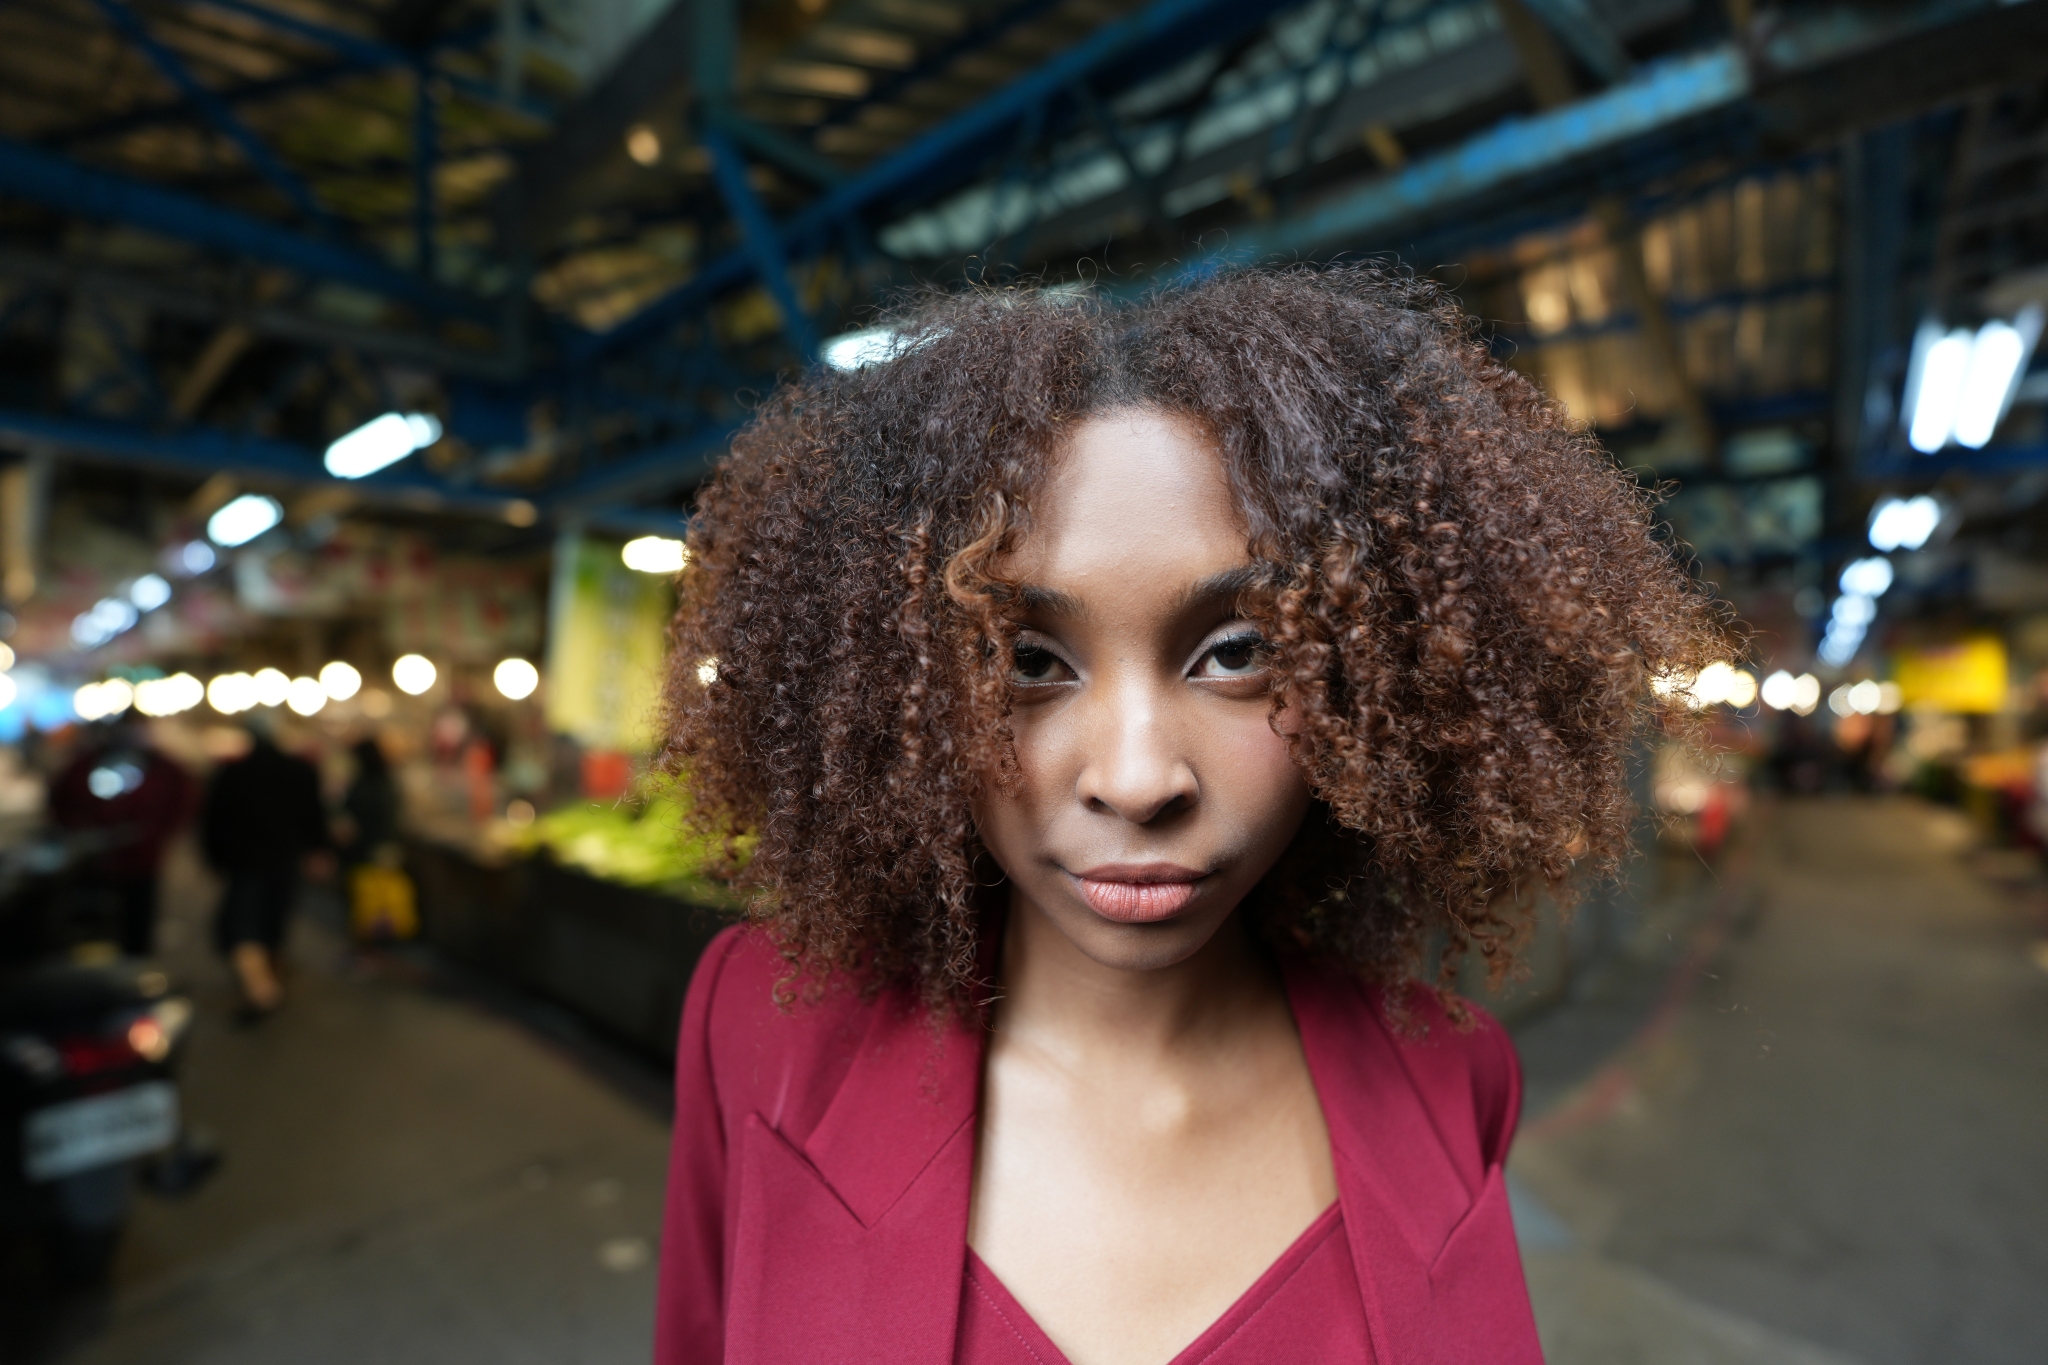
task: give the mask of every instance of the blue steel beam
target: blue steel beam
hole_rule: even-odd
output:
[[[679,511],[626,507],[608,507],[577,515],[574,519],[589,530],[629,538],[645,535],[655,535],[680,539],[687,535],[690,519]]]
[[[331,226],[332,220],[300,177],[283,164],[275,155],[212,89],[197,79],[179,56],[154,38],[140,18],[121,0],[95,0],[102,14],[130,43],[144,53],[164,77],[177,87],[214,127],[238,147],[254,168],[311,220]]]
[[[779,237],[798,254],[830,236],[838,223],[887,198],[922,199],[958,178],[958,168],[1003,143],[1004,136],[1048,102],[1067,98],[1070,87],[1104,66],[1141,53],[1151,58],[1177,54],[1191,33],[1205,44],[1225,41],[1260,24],[1291,0],[1155,0],[1143,9],[1109,24],[976,104],[968,107],[812,202],[779,229]],[[653,335],[755,274],[756,265],[745,248],[712,262],[697,277],[619,325],[581,343],[582,358],[588,358]]]
[[[1658,65],[1629,83],[1540,115],[1506,121],[1444,153],[1423,158],[1356,191],[1337,196],[1284,223],[1241,229],[1232,245],[1188,267],[1205,273],[1229,262],[1308,253],[1335,243],[1360,244],[1393,227],[1421,220],[1542,171],[1622,147],[1641,138],[1735,105],[1750,93],[1750,77],[1740,53],[1730,46]]]
[[[418,64],[421,55],[386,42],[322,25],[246,0],[188,0],[193,4],[235,14],[281,32],[324,46],[365,69],[407,68]],[[509,101],[492,84],[461,73],[436,70],[453,87],[483,102],[499,105],[510,104],[532,117],[549,121],[554,113],[546,104],[526,96]],[[434,47],[458,48],[471,46],[492,29],[488,28],[458,35]]]
[[[845,170],[801,141],[753,121],[726,105],[713,103],[703,108],[703,117],[707,125],[728,134],[757,155],[803,177],[816,186],[830,188],[843,183],[848,178]]]
[[[413,217],[415,244],[415,270],[424,280],[433,281],[437,276],[436,241],[436,212],[434,176],[438,155],[437,114],[430,67],[422,60],[415,69],[414,90],[413,183],[414,192]]]
[[[526,498],[458,490],[403,464],[359,480],[339,480],[325,472],[318,453],[293,443],[201,426],[165,431],[131,423],[0,409],[0,439],[54,446],[62,454],[204,477],[221,471],[294,483],[346,488],[372,500],[386,500],[414,507],[487,516],[516,523],[534,510]]]
[[[980,25],[972,27],[905,70],[878,77],[864,98],[835,107],[818,126],[829,127],[852,123],[867,108],[887,103],[920,82],[940,75],[959,58],[994,44],[1013,28],[1037,18],[1057,7],[1061,0],[1019,0]]]
[[[65,213],[98,220],[120,222],[213,249],[252,257],[312,276],[339,281],[432,311],[494,325],[500,318],[496,304],[424,280],[352,248],[310,238],[273,223],[219,207],[183,193],[82,165],[56,154],[0,138],[0,191]]]
[[[1526,4],[1589,69],[1610,85],[1620,83],[1632,73],[1632,62],[1609,26],[1591,8],[1586,0],[1525,0]]]
[[[188,101],[181,98],[138,107],[88,124],[73,126],[41,139],[41,145],[55,149],[68,150],[97,141],[121,136],[139,129],[189,117],[193,111]],[[242,83],[215,92],[229,106],[258,101],[307,88],[316,87],[365,69],[350,60],[303,68],[275,77]]]
[[[786,332],[806,364],[817,355],[818,341],[812,321],[802,305],[789,274],[786,250],[772,219],[748,182],[746,164],[733,141],[722,129],[714,128],[705,131],[701,137],[712,155],[714,175],[731,214],[740,229],[744,246],[756,272],[781,310]]]
[[[740,423],[718,423],[595,468],[550,496],[546,509],[552,517],[563,518],[592,513],[594,509],[694,483],[707,475],[727,449]]]

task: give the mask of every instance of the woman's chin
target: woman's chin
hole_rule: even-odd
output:
[[[1205,911],[1192,907],[1180,915],[1140,923],[1103,916],[1085,905],[1065,906],[1046,915],[1078,952],[1103,968],[1135,972],[1156,971],[1176,966],[1199,953],[1230,918],[1230,911]]]

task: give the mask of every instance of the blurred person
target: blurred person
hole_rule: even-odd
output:
[[[339,842],[344,866],[352,868],[375,857],[379,849],[398,840],[401,795],[388,759],[377,737],[367,736],[350,747],[356,770],[342,798],[342,812],[346,818],[345,837]]]
[[[304,869],[324,874],[331,838],[314,764],[280,749],[266,719],[254,717],[245,724],[252,741],[248,754],[217,767],[207,789],[201,825],[202,844],[207,860],[226,881],[216,920],[216,944],[232,964],[248,1013],[256,1018],[274,1011],[283,1000],[276,963]]]
[[[342,799],[344,837],[340,841],[351,933],[360,942],[411,938],[418,930],[416,891],[403,866],[403,851],[399,841],[402,796],[384,749],[373,735],[357,741],[350,749],[357,768]]]
[[[1765,763],[1778,790],[1788,794],[1811,795],[1819,793],[1827,785],[1829,764],[1826,749],[1812,722],[1803,716],[1788,711],[1780,717],[1775,741]]]
[[[153,747],[145,723],[131,713],[109,725],[96,728],[49,784],[48,809],[54,825],[70,834],[98,834],[105,842],[82,866],[82,892],[113,907],[117,942],[125,956],[150,957],[155,951],[161,866],[168,843],[192,815],[198,786],[184,768]]]

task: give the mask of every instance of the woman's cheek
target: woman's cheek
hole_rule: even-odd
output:
[[[1269,820],[1291,826],[1306,807],[1307,783],[1293,758],[1288,737],[1277,729],[1262,707],[1238,723],[1217,729],[1219,744],[1213,755],[1214,771],[1226,775],[1227,790],[1234,791],[1246,806],[1236,814],[1247,826],[1256,827]]]

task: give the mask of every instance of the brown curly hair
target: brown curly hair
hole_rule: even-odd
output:
[[[1029,529],[1032,499],[1065,435],[1090,414],[1138,405],[1194,418],[1218,446],[1265,586],[1244,605],[1270,642],[1274,706],[1299,710],[1295,753],[1317,802],[1293,848],[1255,893],[1252,911],[1269,936],[1386,983],[1417,974],[1440,947],[1444,975],[1475,950],[1499,967],[1512,960],[1536,886],[1566,891],[1575,867],[1609,873],[1626,845],[1632,812],[1626,769],[1633,731],[1657,706],[1649,679],[1696,670],[1725,648],[1715,610],[1653,531],[1650,498],[1550,401],[1491,356],[1469,320],[1431,286],[1377,266],[1239,272],[1169,289],[1134,304],[1034,288],[926,298],[893,319],[894,358],[847,373],[815,369],[774,394],[698,498],[675,623],[664,760],[686,778],[703,831],[748,845],[753,910],[799,973],[908,985],[935,1006],[965,1007],[973,995],[989,874],[970,809],[977,791],[1013,772],[1004,670],[1011,648],[999,562]]]

